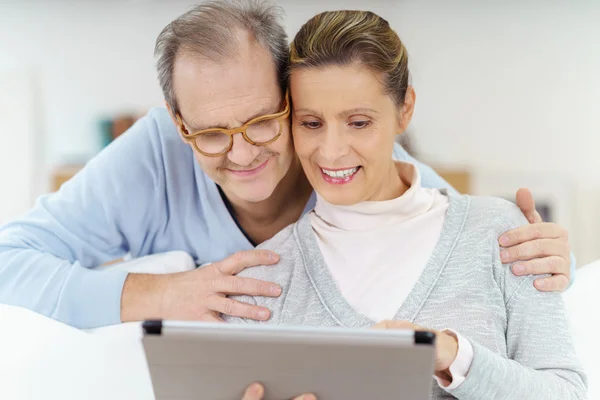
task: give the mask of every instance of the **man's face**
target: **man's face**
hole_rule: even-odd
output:
[[[239,51],[235,60],[229,59],[219,62],[208,61],[186,53],[179,55],[175,63],[173,75],[173,83],[182,119],[189,133],[208,128],[236,128],[256,117],[281,111],[284,105],[283,94],[278,83],[276,67],[268,51],[261,46],[250,41],[246,35],[240,35]],[[208,157],[195,151],[195,156],[205,173],[219,185],[231,200],[258,202],[268,198],[288,171],[294,156],[294,151],[290,133],[289,120],[282,120],[282,134],[277,140],[267,146],[255,146],[249,143],[239,134],[233,135],[233,146],[227,154],[216,157]]]

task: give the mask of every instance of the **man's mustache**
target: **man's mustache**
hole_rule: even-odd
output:
[[[270,150],[263,146],[261,152],[257,156],[250,164],[244,166],[231,162],[227,157],[220,168],[224,169],[235,170],[251,170],[261,165],[268,159],[277,154]]]

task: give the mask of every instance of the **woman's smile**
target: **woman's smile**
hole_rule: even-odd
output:
[[[321,173],[324,180],[329,183],[334,184],[346,184],[352,181],[361,169],[361,166],[357,166],[355,167],[339,169],[331,169],[320,167]]]

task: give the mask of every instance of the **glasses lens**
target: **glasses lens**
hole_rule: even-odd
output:
[[[270,119],[257,122],[248,126],[246,133],[249,139],[258,144],[266,143],[274,139],[279,134],[281,129],[279,120],[275,119]]]
[[[222,132],[216,131],[210,131],[199,135],[196,139],[196,144],[199,149],[205,153],[210,154],[219,154],[227,150],[230,144],[230,136]]]

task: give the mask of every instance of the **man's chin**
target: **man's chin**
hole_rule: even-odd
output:
[[[223,189],[227,196],[232,200],[230,197],[249,203],[257,203],[262,202],[270,198],[274,192],[275,188],[261,187],[256,187],[244,188],[239,186],[236,187],[224,188]]]

